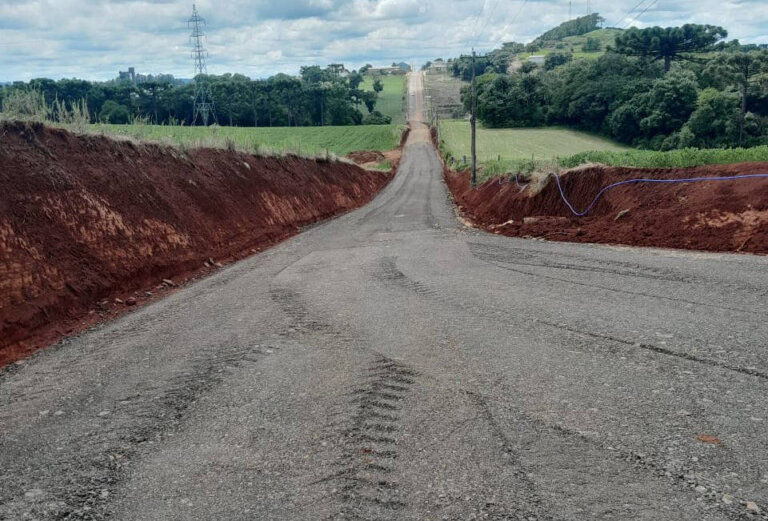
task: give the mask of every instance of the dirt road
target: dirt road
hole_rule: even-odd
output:
[[[467,229],[458,222],[441,179],[441,166],[421,120],[421,78],[410,79],[412,132],[397,177],[373,202],[112,323],[36,355],[0,375],[0,519],[217,519],[312,520],[331,519],[408,520],[527,519],[575,520],[588,519],[699,520],[764,518],[768,503],[768,321],[768,258],[622,248],[509,239]]]

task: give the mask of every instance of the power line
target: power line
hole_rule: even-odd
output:
[[[488,0],[484,0],[480,11],[475,17],[475,19],[472,25],[472,31],[471,40],[473,43],[476,37],[478,24],[482,15],[485,11],[486,5]]]
[[[659,1],[657,0],[653,0],[649,5],[632,20],[625,26],[625,29],[629,27],[630,25],[636,21],[652,7]]]
[[[639,2],[628,11],[619,19],[614,23],[610,25],[613,27],[618,27],[618,23],[623,23],[623,21],[643,4],[648,0],[640,0],[640,2]]]
[[[524,8],[527,3],[527,0],[523,0],[523,1],[520,7],[515,15],[502,29],[502,30],[500,34],[500,39],[503,40],[503,36],[506,30],[518,19]]]
[[[483,31],[485,30],[492,19],[495,12],[502,0],[496,0],[487,17],[485,22],[481,28],[476,34],[476,36],[473,42],[473,47],[477,44],[479,39],[482,35]]]

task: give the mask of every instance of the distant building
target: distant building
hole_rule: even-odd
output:
[[[129,67],[127,71],[119,71],[118,79],[124,81],[129,81],[132,83],[136,83],[135,67]]]
[[[527,61],[533,63],[537,65],[544,65],[546,58],[544,55],[535,55],[528,57]]]

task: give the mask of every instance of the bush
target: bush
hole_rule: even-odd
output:
[[[130,112],[127,107],[119,104],[112,100],[107,100],[104,104],[99,114],[99,120],[104,123],[115,124],[125,124],[129,123],[131,116]]]
[[[557,52],[555,53],[551,53],[546,56],[544,66],[545,70],[549,71],[557,67],[565,64],[573,60],[572,54],[568,53]]]
[[[365,125],[386,125],[391,124],[392,120],[391,116],[385,116],[380,112],[375,110],[370,114],[363,119],[362,124]]]
[[[24,121],[45,122],[49,121],[52,115],[52,111],[45,101],[44,95],[40,92],[36,90],[4,89],[4,95],[2,99],[2,111],[0,111],[0,120],[11,120]]]
[[[583,52],[600,52],[602,49],[602,45],[599,39],[592,37],[587,37],[585,44],[581,47]]]

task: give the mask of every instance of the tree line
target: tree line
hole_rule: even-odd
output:
[[[484,57],[478,79],[477,117],[489,128],[562,125],[602,134],[627,144],[658,150],[692,147],[710,148],[768,144],[768,50],[752,45],[740,45],[738,41],[724,42],[727,32],[721,27],[689,24],[682,27],[631,29],[620,34],[605,54],[596,59],[573,60],[569,53],[551,53],[542,67],[528,62],[512,73],[495,64],[501,49]],[[453,75],[464,78],[466,58],[454,61]],[[470,108],[469,89],[465,86],[462,95],[465,108]],[[516,44],[505,44],[510,50]]]
[[[46,103],[73,106],[84,103],[92,121],[118,124],[129,123],[138,119],[155,124],[170,124],[189,125],[193,122],[195,82],[204,82],[214,104],[218,125],[247,127],[382,124],[391,123],[391,119],[375,110],[377,95],[384,88],[380,81],[374,82],[374,91],[361,89],[364,76],[356,71],[344,77],[333,71],[316,66],[302,67],[299,78],[280,73],[265,80],[254,80],[239,74],[201,76],[184,85],[167,79],[145,81],[137,84],[127,81],[95,82],[75,79],[34,79],[28,82],[16,82],[0,89],[0,107],[4,100],[19,91],[40,93]]]

